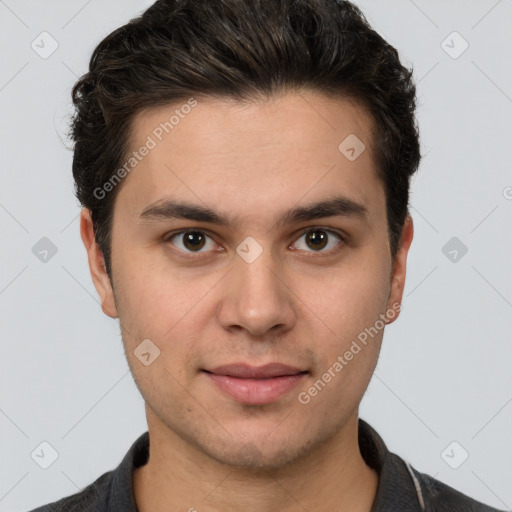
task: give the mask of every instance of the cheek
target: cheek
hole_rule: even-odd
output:
[[[179,332],[183,325],[187,324],[189,318],[195,314],[207,295],[215,286],[220,277],[215,274],[202,274],[198,276],[186,269],[168,265],[164,266],[158,262],[134,256],[119,262],[116,267],[116,293],[120,318],[127,327],[137,331],[141,335],[158,339],[164,339],[166,334],[172,336],[173,331]]]
[[[378,360],[385,325],[380,316],[386,312],[386,296],[387,286],[384,280],[378,285],[382,288],[377,291],[375,281],[370,279],[364,282],[360,280],[355,281],[347,280],[337,282],[338,287],[333,287],[320,309],[322,322],[329,327],[325,336],[318,336],[315,341],[314,350],[318,357],[318,363],[312,376],[310,386],[302,396],[302,403],[308,402],[315,415],[329,415],[332,421],[350,413],[359,403],[369,383]],[[344,404],[338,409],[332,409],[333,404]]]
[[[309,293],[311,307],[337,335],[355,335],[357,330],[373,324],[379,316],[385,312],[390,291],[390,283],[386,263],[375,258],[365,258],[361,256],[356,264],[348,264],[340,267],[328,276],[316,287],[314,293]]]
[[[338,356],[347,355],[348,366],[342,370],[344,374],[351,374],[354,368],[369,370],[373,368],[377,360],[385,324],[381,317],[387,311],[387,301],[390,290],[386,265],[381,260],[361,259],[360,264],[348,266],[346,270],[341,269],[324,282],[322,288],[309,296],[317,299],[309,302],[310,310],[316,313],[325,334],[316,349],[320,358],[322,370],[331,367],[337,360]]]

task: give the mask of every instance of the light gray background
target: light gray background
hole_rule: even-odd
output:
[[[511,232],[512,204],[511,139],[512,131],[512,0],[446,1],[409,0],[377,1],[356,1],[376,29],[398,49],[405,62],[414,66],[420,104],[418,115],[425,158],[413,183],[411,202],[416,235],[409,256],[403,311],[398,321],[387,328],[379,364],[361,407],[360,415],[376,428],[391,449],[415,466],[469,495],[501,509],[512,509],[512,378],[511,373],[512,253]],[[148,6],[150,1],[132,0],[48,1],[0,0],[0,36],[2,63],[0,70],[1,146],[0,228],[3,236],[0,266],[0,313],[2,332],[0,419],[2,458],[0,477],[0,511],[23,511],[74,493],[117,465],[131,444],[146,428],[143,404],[125,360],[117,323],[102,314],[88,271],[85,252],[79,236],[78,205],[72,193],[71,158],[64,135],[70,110],[70,89],[78,76],[86,71],[90,54],[100,39]],[[47,469],[40,468],[30,455],[45,440],[58,452],[58,459]],[[30,46],[46,30],[60,45],[48,59],[41,58]],[[31,251],[43,236],[54,242],[59,252],[44,264]],[[469,252],[453,263],[441,249],[454,236],[467,246]],[[460,449],[441,453],[455,440],[470,456],[457,470],[445,463],[460,463]],[[458,59],[451,56],[462,48],[463,41],[449,35],[457,30],[470,46]]]

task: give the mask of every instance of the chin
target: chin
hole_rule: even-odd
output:
[[[276,470],[284,467],[296,461],[309,452],[314,445],[310,438],[302,440],[296,439],[292,439],[288,433],[285,439],[275,437],[271,440],[266,439],[269,435],[261,435],[246,442],[239,439],[231,439],[224,446],[219,443],[201,447],[203,452],[218,462],[243,469],[252,470]]]

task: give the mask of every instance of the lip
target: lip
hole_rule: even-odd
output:
[[[259,367],[253,367],[243,363],[220,366],[210,370],[203,370],[206,376],[222,391],[238,402],[248,404],[261,405],[273,402],[290,391],[299,384],[308,373],[306,370],[279,363],[272,363]]]
[[[287,365],[280,363],[270,363],[262,366],[256,367],[251,366],[245,363],[235,363],[233,364],[223,365],[206,371],[213,374],[249,379],[261,379],[294,375],[307,371],[296,367]]]

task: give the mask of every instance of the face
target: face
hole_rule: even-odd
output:
[[[112,240],[113,289],[104,271],[87,210],[82,214],[82,235],[88,249],[91,271],[106,314],[119,317],[126,354],[133,376],[147,405],[148,425],[157,426],[216,460],[235,465],[277,467],[290,463],[336,436],[356,413],[377,362],[384,325],[397,318],[404,283],[406,254],[412,238],[412,224],[408,217],[397,258],[391,261],[387,227],[385,193],[375,167],[371,136],[372,122],[364,109],[348,101],[311,93],[290,93],[266,102],[242,103],[211,98],[201,99],[190,109],[174,105],[146,111],[134,118],[131,150],[156,143],[123,181],[114,205]],[[293,369],[274,368],[274,376],[236,373],[260,368],[271,363],[285,364]],[[182,113],[167,134],[161,127],[177,109]],[[238,365],[238,369],[218,369],[225,365]],[[351,134],[350,144],[339,145]]]

